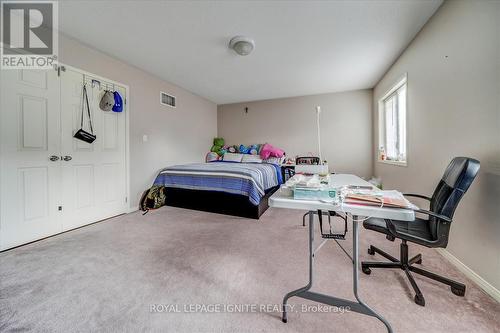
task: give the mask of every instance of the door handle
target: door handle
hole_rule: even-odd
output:
[[[67,155],[63,157],[60,158],[65,161],[69,161],[72,160],[72,157],[68,155]]]
[[[49,157],[49,160],[53,162],[57,161],[59,160],[59,156],[53,155]]]

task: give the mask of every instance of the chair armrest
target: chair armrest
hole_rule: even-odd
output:
[[[430,201],[431,201],[431,198],[428,197],[423,195],[417,194],[406,193],[402,195],[406,196],[415,197],[423,199]]]
[[[452,221],[452,219],[451,219],[446,216],[429,211],[420,209],[416,210],[413,210],[417,213],[420,213],[428,215],[444,221],[449,222],[451,223]]]

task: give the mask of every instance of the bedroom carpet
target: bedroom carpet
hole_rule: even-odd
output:
[[[290,313],[288,324],[281,323],[279,306],[285,293],[306,284],[308,271],[307,245],[308,229],[301,226],[301,212],[270,208],[259,221],[167,207],[143,215],[138,212],[118,217],[0,254],[0,331],[79,332],[97,331],[116,332],[145,331],[192,332],[386,332],[383,324],[374,318],[353,313],[317,308],[315,303],[296,298],[289,300],[297,312]],[[423,253],[423,267],[464,282],[468,286],[465,298],[454,296],[447,287],[419,276],[415,277],[426,299],[426,307],[414,304],[412,290],[401,270],[373,270],[369,277],[360,272],[360,295],[365,302],[387,318],[396,332],[500,332],[500,305],[478,288],[435,251],[411,245],[410,254]],[[351,264],[334,242],[325,244],[316,259],[316,279],[313,290],[343,297],[351,297]],[[365,252],[370,242],[396,256],[400,245],[385,240],[383,236],[360,228],[360,259],[383,260],[380,256],[371,257]],[[351,250],[351,240],[346,240],[345,247]]]

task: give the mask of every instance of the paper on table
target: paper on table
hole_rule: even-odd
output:
[[[390,190],[388,191],[376,191],[370,192],[366,191],[362,192],[360,191],[348,193],[344,199],[344,203],[349,204],[356,204],[374,206],[381,206],[383,202],[383,207],[394,208],[402,208],[417,209],[417,207],[406,199],[399,191]]]

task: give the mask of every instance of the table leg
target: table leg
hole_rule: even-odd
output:
[[[313,246],[314,238],[314,211],[309,211],[309,281],[307,285],[303,287],[286,294],[283,300],[283,307],[282,320],[285,324],[287,321],[287,307],[286,307],[288,299],[294,296],[333,306],[344,307],[349,308],[351,311],[375,317],[384,323],[389,333],[394,332],[387,320],[373,310],[360,299],[358,294],[359,274],[359,232],[358,217],[353,215],[353,253],[352,257],[353,271],[353,292],[357,302],[309,291],[312,287],[313,281],[313,274],[314,252]]]
[[[377,313],[367,305],[361,300],[358,294],[359,274],[359,226],[357,221],[358,217],[353,215],[353,253],[352,258],[353,256],[353,292],[356,299],[362,307],[364,307],[370,315],[375,317],[382,321],[386,327],[389,333],[393,332],[392,328],[386,319]]]
[[[286,308],[287,302],[290,297],[297,296],[304,292],[309,290],[312,286],[313,282],[313,268],[314,254],[313,250],[314,236],[314,212],[310,210],[309,215],[309,281],[307,285],[303,287],[296,290],[290,292],[286,294],[283,300],[282,313],[282,320],[285,324],[287,321],[287,315]]]

